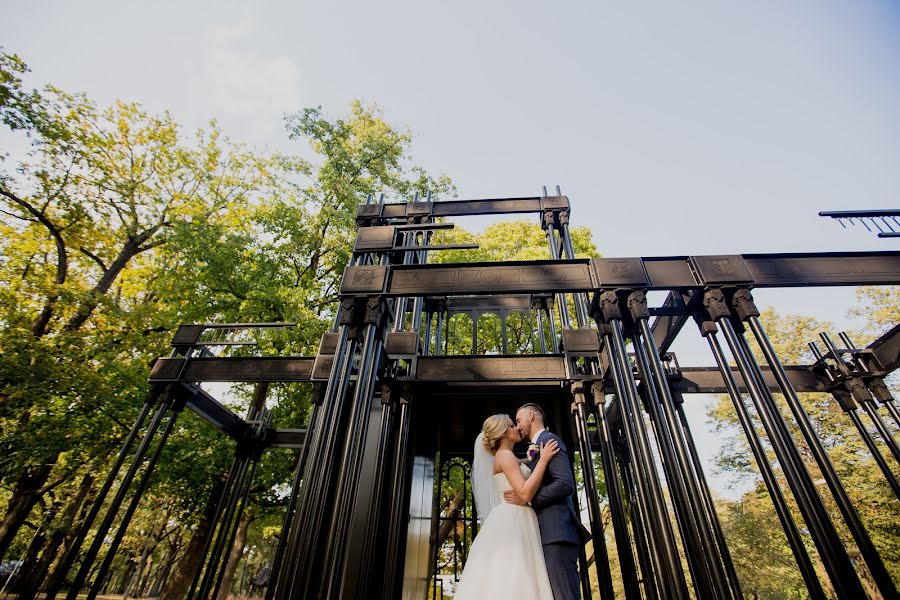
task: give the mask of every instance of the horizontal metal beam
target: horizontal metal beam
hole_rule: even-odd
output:
[[[649,290],[687,290],[722,286],[769,287],[795,287],[900,284],[900,252],[849,252],[843,253],[723,255],[681,257],[616,258],[418,265],[374,266],[351,266],[345,271],[341,286],[342,296],[386,295],[391,296],[417,296],[565,292],[588,292],[604,289],[631,288]]]
[[[883,370],[890,372],[900,367],[900,324],[896,324],[893,328],[872,343],[868,348],[872,350],[873,355],[881,366]]]
[[[699,393],[718,394],[728,393],[721,373],[717,367],[688,367],[681,369],[681,378],[673,380],[672,385],[675,390],[685,394]],[[824,384],[819,381],[808,367],[802,366],[785,366],[789,379],[797,392],[822,392],[826,391]],[[780,389],[774,376],[768,367],[761,367],[766,383],[771,391],[775,393],[780,393]],[[736,367],[732,367],[732,373],[739,388],[742,393],[747,393],[747,389],[741,376]]]
[[[273,448],[292,448],[297,449],[301,448],[305,442],[307,433],[307,429],[271,429],[267,435],[267,446]]]
[[[441,382],[458,383],[478,383],[486,389],[517,383],[523,384],[549,382],[554,383],[567,381],[564,355],[514,355],[440,356],[417,357],[414,383],[429,384]],[[170,379],[162,375],[151,376],[151,382],[243,382],[309,382],[313,358],[301,357],[286,357],[277,359],[249,357],[202,358],[190,361],[179,379]],[[673,380],[674,388],[683,393],[727,393],[722,376],[716,367],[687,367],[681,369],[682,378]],[[797,391],[804,392],[826,391],[806,366],[792,366],[786,368]],[[230,411],[216,402],[211,396],[200,390],[209,400],[201,406],[212,406],[211,411],[227,421]],[[179,358],[160,358],[153,372],[164,371],[186,360]],[[763,368],[771,390],[778,391],[774,378]],[[743,390],[743,383],[738,372],[734,371],[736,380]],[[606,392],[613,392],[611,385]]]
[[[669,314],[662,314],[653,321],[651,328],[656,345],[661,353],[665,353],[675,340],[683,327],[692,316],[685,306],[691,299],[689,295],[678,292],[669,292],[662,306],[663,309],[683,309]]]
[[[296,382],[310,381],[315,357],[237,357],[203,358],[163,357],[158,358],[151,371],[149,382],[173,382],[177,381],[192,382]]]
[[[405,222],[409,217],[449,217],[504,214],[539,213],[545,210],[569,210],[569,199],[565,196],[548,196],[546,197],[532,197],[464,200],[433,202],[422,202],[375,204],[360,205],[357,210],[357,219],[381,219],[386,220],[397,219]]]
[[[565,361],[561,355],[529,355],[525,356],[469,356],[419,357],[417,361],[415,382],[461,382],[482,381],[486,383],[495,382],[504,382],[561,381],[566,379]]]
[[[176,388],[178,394],[186,400],[186,407],[224,433],[235,439],[244,439],[251,431],[250,427],[246,422],[204,390],[197,386],[183,383]]]
[[[831,211],[819,211],[818,216],[837,218],[866,217],[895,216],[900,216],[900,209],[876,209],[874,210],[853,210]]]

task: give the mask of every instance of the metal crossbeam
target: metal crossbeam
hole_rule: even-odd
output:
[[[582,292],[629,287],[650,291],[692,290],[712,285],[768,288],[787,287],[813,287],[900,284],[900,252],[883,252],[720,255],[687,257],[616,258],[451,264],[377,266],[351,266],[345,272],[340,291],[342,296],[420,296],[555,292]]]

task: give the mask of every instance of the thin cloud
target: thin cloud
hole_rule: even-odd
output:
[[[270,56],[250,49],[258,44],[256,37],[258,31],[257,20],[252,17],[244,17],[232,23],[216,26],[208,36],[209,42],[205,52],[205,69],[212,105],[217,113],[251,119],[256,126],[269,130],[280,127],[282,114],[299,108],[301,101],[300,69],[289,56]]]

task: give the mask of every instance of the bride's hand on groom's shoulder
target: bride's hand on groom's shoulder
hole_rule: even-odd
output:
[[[559,451],[559,445],[555,440],[551,440],[541,444],[539,461],[547,465]]]

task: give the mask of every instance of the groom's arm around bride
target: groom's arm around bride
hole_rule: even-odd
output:
[[[537,447],[552,440],[557,442],[560,450],[547,465],[540,487],[530,502],[537,515],[546,564],[555,600],[580,599],[580,588],[577,568],[579,547],[591,539],[590,534],[582,524],[576,512],[573,497],[576,490],[571,464],[565,445],[558,437],[545,429],[543,409],[533,404],[526,404],[517,411],[516,420],[521,433]],[[515,493],[506,492],[505,501],[517,504],[525,504]],[[533,467],[536,456],[528,465]]]

